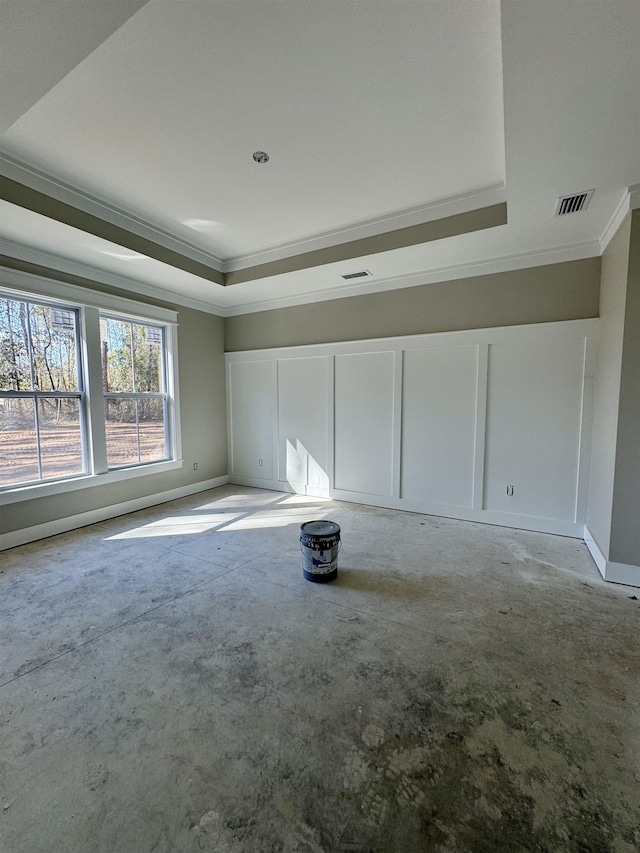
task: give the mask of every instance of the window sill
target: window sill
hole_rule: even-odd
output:
[[[67,492],[109,484],[153,474],[157,474],[179,469],[183,467],[183,460],[170,460],[161,462],[114,470],[102,474],[84,475],[68,479],[20,486],[0,493],[0,506],[18,502],[56,495]]]

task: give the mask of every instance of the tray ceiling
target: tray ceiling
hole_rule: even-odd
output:
[[[0,210],[6,255],[27,257],[30,249],[50,265],[85,265],[90,275],[152,287],[207,304],[214,310],[254,310],[274,300],[324,298],[430,280],[443,271],[517,257],[551,259],[598,254],[600,238],[628,186],[639,182],[640,6],[633,0],[592,0],[580,6],[548,0],[533,3],[454,0],[447,2],[257,2],[253,0],[117,2],[48,0],[46,15],[37,4],[1,4],[4,39],[13,43],[9,71],[1,85],[12,87],[10,120],[1,137],[6,200]],[[595,193],[587,211],[560,221],[553,216],[557,195],[593,188]],[[56,7],[66,22],[65,35],[53,50],[46,22]],[[372,271],[371,280],[346,289],[342,274],[362,268]],[[15,73],[37,57],[56,54],[56,60],[35,62],[28,76]],[[97,9],[97,16],[69,16],[69,7]],[[256,163],[251,155],[258,149],[269,153],[269,163]]]

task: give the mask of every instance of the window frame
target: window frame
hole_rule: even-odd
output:
[[[80,329],[80,309],[51,301],[42,300],[36,295],[14,295],[4,294],[0,285],[0,298],[8,298],[16,302],[20,302],[28,306],[48,307],[53,310],[69,311],[75,315],[74,334],[76,354],[77,391],[48,391],[38,390],[33,387],[33,358],[34,354],[33,331],[30,311],[27,315],[26,328],[28,341],[31,388],[27,390],[16,390],[0,391],[0,398],[7,400],[32,400],[34,405],[34,428],[37,457],[38,477],[34,479],[0,487],[0,493],[10,490],[30,486],[50,484],[86,475],[88,467],[85,392],[85,387],[82,357],[82,343]],[[44,477],[43,472],[39,400],[66,399],[77,400],[81,443],[82,470],[58,477]]]
[[[178,316],[176,311],[14,270],[2,269],[0,273],[0,295],[5,298],[30,301],[66,310],[77,310],[78,359],[79,383],[83,397],[81,406],[84,429],[83,438],[85,473],[62,478],[33,481],[0,488],[0,505],[32,499],[183,468],[180,419],[177,322]],[[169,458],[161,461],[140,463],[109,469],[107,463],[100,337],[100,313],[132,322],[160,326],[164,329],[164,363],[166,390],[167,447]]]
[[[124,400],[162,399],[165,428],[164,443],[164,451],[165,455],[163,459],[146,462],[125,463],[121,465],[113,465],[108,468],[109,472],[125,468],[136,467],[172,460],[172,425],[169,415],[168,375],[167,330],[166,325],[150,321],[143,323],[137,318],[111,312],[99,311],[100,319],[121,321],[130,325],[150,325],[161,329],[161,337],[162,354],[161,365],[162,370],[161,383],[164,390],[157,392],[141,392],[137,391],[127,392],[103,392],[103,399]],[[135,367],[133,375],[135,385]]]

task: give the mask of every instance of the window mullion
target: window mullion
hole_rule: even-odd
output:
[[[82,320],[84,343],[84,367],[87,419],[90,437],[89,446],[90,466],[91,472],[95,474],[106,473],[108,469],[107,460],[104,396],[102,385],[102,357],[100,339],[100,317],[98,309],[87,306],[82,313]]]
[[[165,336],[165,347],[164,360],[166,401],[169,429],[167,439],[170,444],[170,457],[179,460],[182,456],[182,447],[180,413],[177,403],[179,396],[179,376],[177,324],[166,327]]]

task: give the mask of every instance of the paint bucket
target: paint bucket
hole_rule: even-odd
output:
[[[337,575],[337,559],[340,546],[340,527],[337,523],[326,520],[314,520],[302,524],[300,528],[300,537],[303,575],[308,581],[324,583],[334,580]]]

